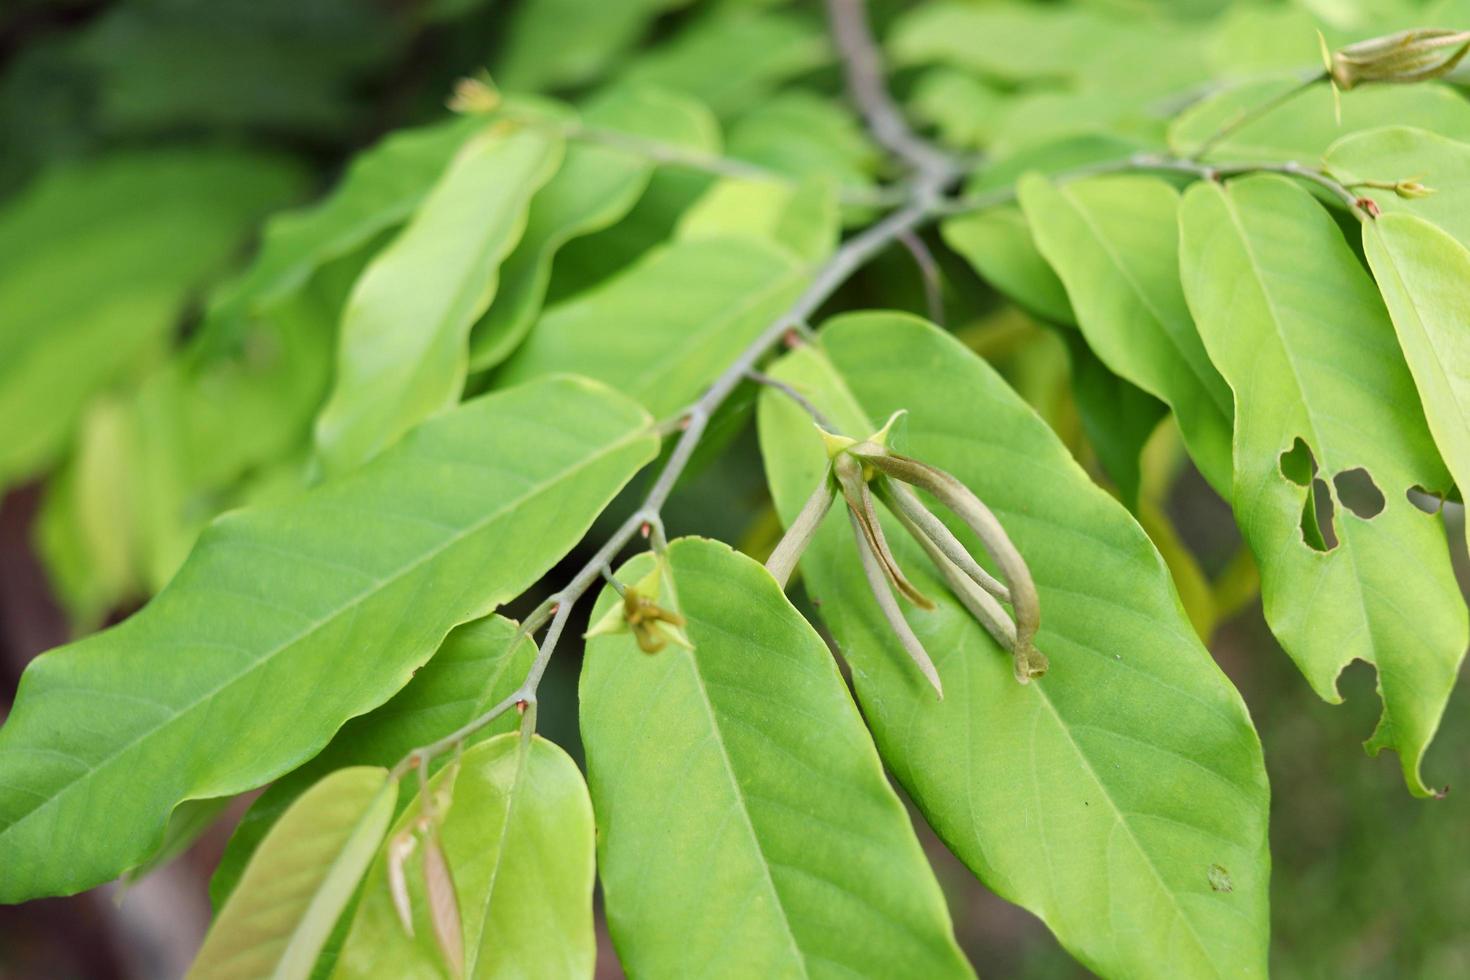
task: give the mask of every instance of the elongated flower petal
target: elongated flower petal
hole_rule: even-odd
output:
[[[888,587],[888,581],[861,528],[856,514],[849,510],[849,518],[853,526],[855,543],[862,567],[873,595],[890,626],[908,654],[935,689],[939,697],[943,699],[943,688],[936,668],[932,660],[908,624]]]
[[[785,588],[796,566],[815,535],[836,496],[836,490],[829,470],[815,489],[766,562],[766,566],[781,587]]]

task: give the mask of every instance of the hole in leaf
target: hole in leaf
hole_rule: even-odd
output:
[[[1304,542],[1315,550],[1323,552],[1331,551],[1339,544],[1334,525],[1334,506],[1330,489],[1324,480],[1315,477],[1311,482],[1311,488],[1304,502],[1301,524],[1301,529]]]
[[[1333,477],[1338,502],[1356,516],[1365,520],[1370,520],[1382,512],[1386,504],[1385,497],[1366,468],[1358,467],[1340,472]]]
[[[1307,487],[1318,469],[1313,454],[1303,439],[1297,437],[1289,450],[1282,452],[1279,458],[1279,466],[1284,477],[1299,486]]]
[[[1441,495],[1430,491],[1419,485],[1414,485],[1406,492],[1406,496],[1410,503],[1422,512],[1433,515],[1441,511],[1445,502]]]

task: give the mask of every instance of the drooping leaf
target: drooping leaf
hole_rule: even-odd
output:
[[[525,678],[534,654],[535,644],[522,636],[517,644],[517,624],[497,615],[458,626],[403,689],[382,706],[347,722],[322,751],[304,765],[275,781],[252,805],[237,826],[209,884],[214,908],[221,908],[257,846],[295,799],[326,773],[353,765],[394,766],[413,750],[443,738],[474,719],[511,694]],[[466,741],[470,745],[514,728],[518,721],[512,714],[494,721]],[[447,760],[440,758],[432,764],[436,770]]]
[[[372,861],[390,821],[396,789],[384,768],[361,767],[338,770],[319,781],[296,801],[261,844],[234,893],[216,917],[188,976],[193,980],[271,976],[285,980],[308,977],[323,946]]]
[[[688,23],[679,33],[641,56],[621,75],[625,79],[682,92],[697,98],[724,119],[740,113],[771,95],[783,83],[828,64],[832,55],[821,22],[801,13],[734,4],[715,8]]]
[[[1393,321],[1400,344],[1417,387],[1426,422],[1442,456],[1463,497],[1470,492],[1470,329],[1470,250],[1439,227],[1411,214],[1388,214],[1364,226],[1364,248]]]
[[[256,218],[297,191],[298,174],[283,160],[260,155],[198,149],[119,154],[53,171],[0,213],[0,362],[0,418],[5,419],[0,444],[0,486],[34,474],[54,462],[93,392],[147,367],[165,343],[192,292],[221,267]]]
[[[1024,687],[1014,681],[1011,658],[948,592],[923,555],[894,522],[887,535],[908,575],[939,604],[935,612],[908,611],[907,619],[936,662],[946,693],[938,702],[884,624],[857,568],[847,530],[830,516],[801,565],[807,586],[852,668],[854,685],[885,762],[947,844],[997,893],[1034,911],[1086,966],[1106,976],[1263,976],[1267,967],[1267,783],[1259,744],[1243,704],[1185,621],[1163,560],[1119,503],[1091,482],[1050,430],[985,363],[940,330],[904,315],[872,313],[842,317],[821,329],[821,344],[791,353],[771,370],[808,396],[845,432],[868,432],[897,409],[908,410],[895,449],[954,473],[993,510],[1029,567],[1041,599],[1037,646],[1052,662],[1048,675]],[[760,409],[761,447],[779,512],[790,521],[827,463],[821,439],[797,409],[767,392]],[[1216,863],[1229,869],[1235,889],[1226,895],[1210,889],[1207,870]],[[967,528],[950,524],[974,554],[981,552]]]
[[[684,617],[689,649],[670,641],[657,653],[645,653],[627,630],[590,638],[581,683],[581,720],[599,832],[599,863],[610,928],[624,966],[635,976],[702,976],[738,961],[741,972],[759,976],[856,975],[945,977],[970,975],[954,941],[941,894],[827,649],[761,566],[718,542],[687,537],[671,543],[654,599],[661,608]],[[630,587],[654,568],[653,558],[643,555],[617,573]],[[592,622],[623,614],[621,600],[608,589],[593,610]]]
[[[586,786],[574,762],[558,747],[542,738],[505,733],[476,746],[428,783],[440,803],[438,840],[452,877],[463,930],[464,976],[476,978],[543,977],[591,977],[595,958],[592,907],[594,872],[594,823]],[[371,867],[352,928],[332,976],[340,978],[433,978],[453,976],[436,941],[424,876],[424,847],[419,846],[402,866],[414,935],[405,933],[389,887],[387,847]],[[423,808],[418,797],[398,822],[389,840],[410,833]]]
[[[327,473],[341,473],[365,461],[422,420],[453,406],[460,398],[468,364],[467,342],[470,328],[487,307],[495,291],[499,264],[521,236],[531,195],[552,176],[561,159],[562,141],[542,127],[511,128],[504,121],[465,144],[403,232],[366,269],[349,299],[341,327],[335,387],[316,424],[318,452]]]
[[[1331,88],[1323,82],[1237,128],[1205,152],[1205,159],[1220,161],[1295,161],[1311,166],[1339,138],[1354,131],[1390,125],[1421,127],[1456,139],[1470,139],[1470,102],[1449,87],[1437,84],[1368,86],[1342,94],[1340,124]],[[1299,76],[1245,82],[1195,104],[1179,116],[1169,129],[1169,143],[1176,155],[1194,157],[1205,140],[1244,114],[1269,103],[1299,82]]]
[[[669,416],[697,397],[722,369],[787,307],[803,287],[809,269],[788,251],[749,237],[718,237],[672,243],[656,250],[598,288],[546,311],[537,327],[499,373],[499,383],[508,384],[550,373],[573,371],[602,381],[638,400],[658,418]]]
[[[1052,323],[1074,325],[1076,320],[1064,286],[1039,252],[1025,218],[1018,207],[1002,206],[950,219],[941,224],[941,232],[946,243],[968,261],[982,278],[1030,312]]]
[[[311,758],[346,720],[380,705],[405,684],[454,625],[488,613],[534,581],[574,544],[621,485],[654,454],[656,444],[646,413],[621,396],[581,379],[561,377],[480,398],[423,426],[370,466],[284,505],[237,512],[213,523],[171,584],[140,613],[111,630],[36,658],[26,670],[0,744],[0,902],[77,891],[116,876],[154,851],[169,812],[183,799],[226,796],[260,785]]]
[[[1179,281],[1177,216],[1180,196],[1171,185],[1152,177],[1120,176],[1052,185],[1039,176],[1022,180],[1020,199],[1040,250],[1065,284],[1079,327],[1091,347],[1111,370],[1171,405],[1199,470],[1223,496],[1230,492],[1232,416],[1230,391],[1209,359],[1190,314]]]
[[[484,317],[473,328],[470,343],[470,369],[483,370],[503,361],[525,337],[539,313],[557,251],[571,239],[603,229],[625,216],[645,191],[654,168],[652,160],[635,150],[573,137],[559,171],[533,197],[523,237],[503,265],[496,295]],[[704,109],[696,103],[648,87],[615,88],[589,105],[581,122],[586,126],[695,150],[701,149],[705,140]]]
[[[1414,214],[1439,226],[1464,245],[1470,248],[1470,186],[1464,176],[1470,172],[1470,143],[1449,139],[1439,133],[1402,126],[1393,126],[1354,134],[1331,145],[1324,158],[1327,169],[1340,181],[1352,187],[1356,193],[1374,200],[1381,211]],[[1403,194],[1391,187],[1368,186],[1364,183],[1419,185],[1422,193],[1409,189]],[[1470,130],[1460,135],[1470,138]]]
[[[1236,413],[1234,507],[1238,522],[1260,565],[1266,619],[1319,695],[1340,702],[1335,679],[1354,658],[1376,664],[1384,711],[1369,748],[1395,748],[1411,791],[1428,795],[1418,768],[1455,678],[1466,645],[1467,622],[1437,519],[1421,512],[1405,497],[1411,486],[1442,489],[1448,484],[1382,300],[1330,215],[1305,191],[1281,177],[1256,176],[1223,187],[1202,183],[1189,189],[1181,209],[1181,264],[1186,295],[1212,359],[1233,389]],[[1316,502],[1330,493],[1331,507]]]

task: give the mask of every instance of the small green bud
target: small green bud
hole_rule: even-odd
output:
[[[491,81],[488,74],[483,73],[479,76],[462,78],[456,83],[453,93],[446,104],[451,111],[463,114],[487,114],[499,108],[502,101],[500,94]]]

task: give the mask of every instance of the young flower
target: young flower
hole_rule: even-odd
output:
[[[611,583],[622,597],[622,602],[610,609],[599,621],[586,632],[585,638],[629,632],[633,634],[641,650],[650,654],[659,652],[670,642],[689,650],[693,648],[683,629],[686,621],[682,615],[658,605],[664,561],[659,556],[652,571],[636,584],[627,587],[613,579]]]
[[[892,593],[896,591],[922,610],[934,609],[934,603],[907,579],[888,545],[873,500],[880,499],[929,557],[960,601],[992,636],[1013,655],[1016,679],[1023,684],[1045,673],[1049,663],[1033,642],[1039,619],[1037,595],[1027,566],[992,512],[960,481],[940,469],[890,451],[886,444],[899,412],[876,434],[860,441],[821,430],[832,463],[766,564],[783,587],[839,492],[847,505],[860,563],[878,605],[906,651],[942,698],[942,686],[933,662],[902,615]],[[923,488],[959,517],[978,537],[1006,581],[985,570],[948,528],[923,505],[909,485]]]

